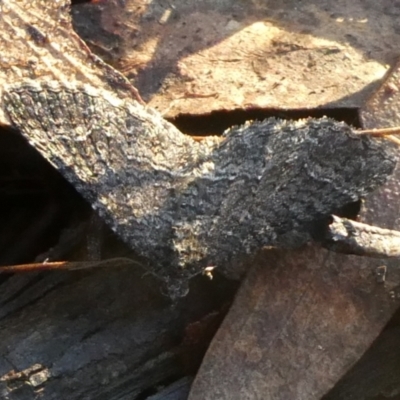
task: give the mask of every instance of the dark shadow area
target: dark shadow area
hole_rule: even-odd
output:
[[[278,119],[295,120],[307,118],[320,118],[325,116],[339,121],[343,121],[352,126],[356,127],[360,127],[358,113],[358,109],[340,108],[326,108],[322,109],[285,110],[263,109],[240,109],[229,111],[216,111],[206,115],[180,115],[173,119],[169,119],[178,129],[187,134],[200,136],[215,135],[219,135],[232,126],[242,125],[247,121],[261,121],[265,119],[273,117]]]
[[[80,219],[88,217],[90,209],[73,187],[65,181],[59,173],[32,147],[27,142],[18,132],[10,129],[0,128],[0,219],[1,223],[0,236],[0,265],[6,265],[32,262],[36,256],[57,243],[61,227],[65,226],[71,219]]]
[[[321,400],[335,400],[339,399],[344,400],[356,399],[383,400],[389,399],[394,400],[400,400],[400,348],[399,344],[400,330],[400,308],[393,316],[385,328],[365,353],[351,369],[344,375],[330,392],[324,396]]]

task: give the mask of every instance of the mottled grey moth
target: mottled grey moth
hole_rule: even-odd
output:
[[[127,244],[148,260],[148,269],[166,281],[172,289],[209,267],[215,267],[229,277],[236,278],[243,273],[246,259],[264,246],[297,247],[310,240],[310,231],[314,223],[349,202],[355,201],[383,183],[395,167],[395,159],[388,145],[382,140],[356,134],[348,125],[325,118],[290,121],[271,119],[234,128],[225,133],[223,141],[213,136],[199,143],[184,135],[153,110],[145,108],[134,101],[118,99],[109,92],[96,90],[89,86],[56,82],[44,83],[29,81],[5,88],[2,106],[12,122],[38,151],[58,169]]]

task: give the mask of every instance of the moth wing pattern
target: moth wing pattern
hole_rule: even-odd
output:
[[[229,277],[237,278],[244,272],[245,260],[263,246],[297,247],[310,239],[310,227],[314,221],[328,215],[348,202],[355,201],[383,183],[395,166],[394,154],[383,141],[355,134],[348,125],[325,118],[296,121],[281,121],[273,118],[236,127],[226,132],[224,140],[211,137],[199,143],[184,135],[157,113],[133,101],[117,99],[110,92],[97,90],[90,86],[69,83],[27,81],[4,88],[3,107],[12,122],[38,151],[57,168],[128,245],[149,260],[149,269],[177,290],[175,282],[185,281],[210,266],[215,266]]]
[[[126,102],[105,91],[99,91],[90,86],[50,82],[25,81],[5,88],[3,98],[4,107],[11,120],[27,139],[83,196],[123,240],[145,257],[159,261],[172,246],[171,225],[173,216],[162,213],[162,207],[171,197],[173,181],[184,184],[190,177],[191,165],[197,161],[200,146],[190,138],[181,133],[152,110],[146,110],[134,101]]]

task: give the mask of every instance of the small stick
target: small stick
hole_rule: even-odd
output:
[[[361,134],[363,135],[367,134],[373,136],[377,136],[382,137],[393,142],[394,143],[398,145],[400,145],[400,139],[397,138],[392,135],[399,135],[400,133],[400,127],[392,127],[390,128],[382,128],[376,129],[362,130],[356,131],[355,130],[356,134]]]
[[[400,232],[394,230],[384,229],[332,215],[333,221],[329,226],[326,235],[327,242],[323,244],[330,249],[340,253],[351,254],[381,258],[400,258]]]
[[[368,134],[374,136],[378,136],[395,135],[399,135],[400,133],[400,127],[389,127],[387,128],[378,128],[374,129],[360,130],[356,131],[357,134]]]
[[[131,265],[135,264],[138,265],[143,265],[131,259],[127,258],[119,257],[121,258],[115,258],[98,261],[76,261],[70,262],[66,261],[23,264],[11,266],[0,267],[0,273],[9,273],[32,272],[36,272],[50,270],[76,270],[92,268],[105,267],[115,267]]]
[[[208,136],[191,136],[191,138],[197,142],[200,142],[206,138]],[[222,141],[222,138],[221,139]]]

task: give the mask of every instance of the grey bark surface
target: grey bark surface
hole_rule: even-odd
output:
[[[117,234],[148,263],[148,269],[166,282],[172,297],[186,295],[188,288],[188,280],[211,266],[232,278],[240,278],[246,270],[246,261],[264,246],[298,247],[310,240],[313,224],[346,204],[357,200],[384,182],[395,166],[393,151],[384,140],[356,134],[345,124],[326,119],[290,122],[271,119],[235,128],[227,132],[223,141],[213,137],[198,143],[184,135],[155,112],[145,109],[136,102],[122,101],[107,92],[98,91],[86,85],[59,83],[42,83],[38,80],[4,87],[2,106],[7,116],[26,138],[82,195]]]

